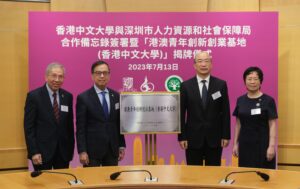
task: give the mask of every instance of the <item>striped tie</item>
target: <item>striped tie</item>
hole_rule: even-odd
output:
[[[53,99],[54,97],[53,104],[54,115],[57,123],[59,123],[59,109],[57,99],[57,93],[55,93],[57,92],[53,93]]]

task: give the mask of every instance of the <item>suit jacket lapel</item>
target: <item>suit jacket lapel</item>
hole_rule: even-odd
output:
[[[114,105],[115,107],[115,97],[111,90],[108,88],[109,94],[110,107],[109,118],[113,115],[115,109]]]
[[[214,90],[215,92],[215,85],[216,87],[215,83],[215,79],[212,75],[210,78],[208,90],[207,102],[206,107],[209,107],[210,102],[211,104],[212,98],[212,94]]]
[[[60,121],[59,122],[60,124],[62,119],[63,121],[63,116],[66,114],[62,114],[61,111],[61,106],[64,105],[66,106],[66,101],[65,97],[66,99],[65,93],[61,90],[59,90],[59,103],[60,101],[59,105],[60,117],[59,115]],[[68,110],[69,112],[69,109]]]

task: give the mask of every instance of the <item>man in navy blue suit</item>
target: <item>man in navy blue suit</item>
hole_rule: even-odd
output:
[[[65,68],[60,63],[53,63],[48,65],[45,76],[46,84],[43,86],[28,93],[25,105],[24,126],[25,136],[28,154],[28,159],[31,160],[35,170],[56,169],[69,167],[69,162],[73,159],[74,145],[73,107],[73,98],[72,94],[61,88],[64,80]]]
[[[76,126],[77,148],[81,162],[85,167],[104,166],[113,166],[118,165],[118,161],[123,160],[125,153],[125,141],[124,136],[120,134],[120,113],[119,94],[115,91],[107,87],[107,85],[110,79],[110,69],[108,64],[103,61],[96,61],[91,68],[92,80],[94,81],[94,85],[89,89],[78,95],[76,107]]]
[[[188,165],[202,165],[205,159],[205,165],[220,165],[221,163],[222,148],[227,147],[230,139],[230,114],[229,101],[226,82],[213,76],[210,74],[212,67],[212,58],[208,52],[203,51],[196,53],[194,63],[194,68],[196,71],[196,76],[182,83],[180,88],[181,102],[181,133],[178,137],[179,142],[182,149],[186,150],[186,159]]]

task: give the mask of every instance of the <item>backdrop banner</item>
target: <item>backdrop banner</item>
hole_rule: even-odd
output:
[[[58,61],[66,67],[66,75],[63,88],[73,93],[75,106],[77,95],[93,85],[90,71],[92,63],[100,59],[109,63],[111,70],[111,80],[108,86],[120,92],[177,92],[181,82],[195,76],[195,71],[193,67],[195,51],[209,51],[213,58],[213,75],[227,81],[229,91],[231,111],[233,111],[237,97],[247,92],[243,80],[243,71],[250,66],[259,66],[265,74],[262,91],[272,96],[277,102],[278,58],[278,13],[274,12],[255,13],[257,12],[211,13],[118,13],[40,12],[29,12],[29,81],[30,91],[44,84],[44,77],[46,66],[53,61]],[[185,162],[184,151],[180,149],[176,134],[158,134],[157,141],[158,164],[180,164]],[[143,145],[143,135],[126,135],[127,146],[125,159],[120,163],[121,165],[142,164],[144,156]],[[227,165],[231,165],[232,139],[230,146],[223,150],[223,158]],[[78,155],[76,151],[72,164],[74,168],[79,165]],[[234,132],[235,118],[232,116],[232,137]]]

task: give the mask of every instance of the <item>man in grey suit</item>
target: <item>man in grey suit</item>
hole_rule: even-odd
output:
[[[180,88],[181,102],[181,132],[178,136],[179,143],[182,149],[186,150],[186,160],[188,165],[203,165],[203,160],[205,160],[205,165],[220,165],[221,163],[222,148],[227,147],[230,139],[230,112],[229,101],[226,82],[211,75],[212,63],[212,58],[208,52],[204,51],[201,51],[195,54],[194,67],[196,71],[196,76],[182,83]]]
[[[110,79],[110,72],[109,65],[103,61],[96,61],[91,68],[92,80],[94,81],[94,85],[89,89],[78,95],[76,107],[76,123],[77,129],[76,133],[77,141],[77,147],[81,163],[85,166],[111,166],[118,165],[118,161],[123,160],[125,153],[125,141],[124,136],[120,134],[120,113],[119,94],[115,91],[107,87],[107,85]]]
[[[32,160],[33,165],[35,170],[67,168],[69,167],[69,162],[73,159],[74,145],[74,136],[73,113],[73,98],[72,94],[61,88],[64,80],[65,68],[60,63],[53,63],[48,65],[45,76],[46,84],[43,86],[28,93],[25,106],[24,125],[25,136],[28,154],[28,159]]]

